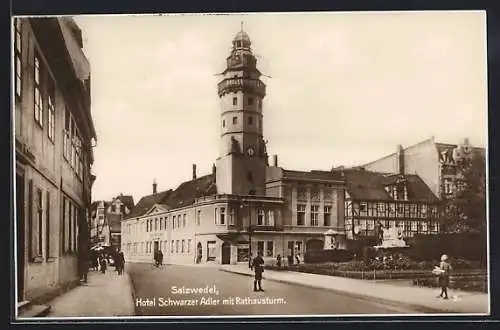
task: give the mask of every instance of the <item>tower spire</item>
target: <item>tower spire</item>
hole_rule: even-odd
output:
[[[243,33],[243,27],[244,23],[245,22],[241,21],[241,30]]]

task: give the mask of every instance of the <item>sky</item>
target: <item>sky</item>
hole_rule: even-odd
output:
[[[192,164],[197,164],[198,177],[209,173],[218,156],[220,132],[220,108],[217,89],[233,37],[243,27],[250,37],[267,90],[263,105],[263,127],[269,155],[278,154],[279,167],[297,170],[328,170],[335,166],[361,165],[396,151],[397,145],[409,146],[434,136],[437,142],[460,144],[465,137],[475,146],[486,147],[487,141],[486,13],[482,12],[457,12],[387,12],[203,15],[199,14],[161,15],[79,16],[74,18],[83,30],[85,52],[91,64],[92,114],[97,133],[97,143],[92,171],[97,177],[93,190],[93,200],[108,200],[121,193],[133,195],[135,201],[152,192],[152,182],[156,180],[159,191],[175,188],[192,177]]]

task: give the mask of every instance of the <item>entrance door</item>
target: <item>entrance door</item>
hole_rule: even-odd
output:
[[[230,243],[226,242],[225,241],[222,245],[222,264],[230,264],[230,257],[231,247]]]
[[[157,252],[159,249],[159,241],[154,241],[154,252]]]
[[[198,242],[197,247],[197,258],[196,263],[200,263],[202,259],[202,246],[201,242]]]
[[[293,264],[295,259],[295,246],[294,241],[288,241],[288,247],[287,256],[288,262],[289,264]]]
[[[16,204],[17,246],[17,288],[18,292],[17,295],[17,299],[19,302],[23,300],[24,292],[24,279],[25,257],[25,228],[24,205],[25,199],[24,186],[24,173],[16,173]]]

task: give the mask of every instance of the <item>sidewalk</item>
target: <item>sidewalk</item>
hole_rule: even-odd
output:
[[[111,268],[104,274],[89,270],[87,283],[83,283],[79,286],[49,302],[51,306],[51,310],[47,317],[67,318],[78,317],[102,317],[125,316],[134,316],[135,310],[132,295],[132,287],[129,275],[126,272],[120,276]]]
[[[374,282],[367,280],[361,280],[332,276],[303,273],[288,271],[275,271],[266,269],[263,274],[263,278],[269,280],[329,290],[366,300],[370,300],[398,306],[404,305],[421,313],[460,313],[488,315],[489,311],[488,300],[488,294],[482,293],[449,290],[449,300],[435,298],[439,293],[439,289],[431,288],[419,287],[408,285]],[[247,276],[253,276],[253,272],[249,269],[247,265],[223,265],[219,270]]]

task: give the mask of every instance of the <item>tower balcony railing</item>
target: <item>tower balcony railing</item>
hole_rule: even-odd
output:
[[[229,78],[225,79],[218,84],[218,93],[219,97],[227,93],[238,91],[250,92],[255,93],[260,96],[264,98],[266,91],[266,85],[261,81],[257,79],[252,79],[244,78],[238,77],[240,78]]]

